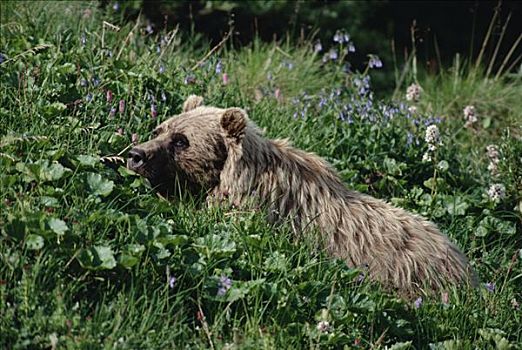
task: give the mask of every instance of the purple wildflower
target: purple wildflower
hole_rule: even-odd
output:
[[[349,42],[351,43],[348,43],[348,52],[352,52],[352,53],[356,51],[353,42]]]
[[[174,288],[175,284],[177,280],[175,276],[171,276],[169,279],[169,286],[171,289]]]
[[[494,293],[496,289],[496,286],[494,282],[487,282],[489,283],[485,283],[484,285],[487,291],[488,290],[490,293]]]
[[[115,116],[116,112],[116,108],[115,107],[111,107],[109,115],[111,116],[109,117],[111,117]]]
[[[123,99],[119,101],[119,113],[122,114],[124,113],[125,109],[125,99],[124,101]]]
[[[415,309],[416,307],[418,310],[421,306],[423,302],[423,301],[422,297],[417,298],[414,302]]]
[[[120,9],[120,5],[119,2],[115,2],[112,7],[114,11],[118,11]]]
[[[88,102],[92,101],[93,97],[92,93],[88,93],[85,98],[87,102]]]
[[[361,283],[365,280],[366,274],[364,272],[360,272],[360,273],[357,278],[357,282],[360,283]]]
[[[151,104],[151,114],[152,118],[156,118],[158,113],[156,107],[156,105],[155,104]]]
[[[332,48],[329,52],[328,56],[329,58],[329,59],[333,60],[337,60],[338,56],[338,54],[336,50]]]
[[[282,65],[288,69],[288,70],[292,70],[294,66],[294,64],[290,61],[285,61],[281,63],[283,64]]]
[[[95,85],[95,87],[99,85],[101,81],[98,77],[94,76],[93,78],[92,76],[92,81],[94,87]]]
[[[153,27],[151,23],[148,23],[145,30],[146,30],[147,34],[152,34],[154,32]]]
[[[165,68],[164,65],[160,65],[159,70],[158,70],[160,74],[163,74],[165,72]]]
[[[218,296],[222,296],[230,289],[232,284],[232,280],[228,277],[224,275],[220,277],[218,284],[218,290],[217,294]]]
[[[113,98],[113,94],[111,90],[107,90],[106,93],[106,101],[110,103],[111,102]]]
[[[215,73],[218,74],[222,73],[222,64],[221,60],[218,60],[215,67]]]
[[[370,58],[368,64],[369,68],[382,68],[383,65],[382,62],[378,56],[374,55],[370,55]]]
[[[321,52],[323,48],[320,40],[317,40],[314,45],[314,52],[317,53]]]
[[[184,80],[184,84],[188,85],[190,84],[194,84],[196,80],[194,76],[191,75],[187,75]]]

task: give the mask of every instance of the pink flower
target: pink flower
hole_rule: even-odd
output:
[[[125,100],[120,100],[119,103],[119,113],[122,114],[124,113],[125,109]]]
[[[124,133],[123,128],[118,128],[116,132],[118,135],[122,135],[122,137]]]
[[[131,136],[131,141],[133,144],[137,144],[139,139],[139,138],[138,134],[134,133]]]
[[[223,73],[222,78],[224,86],[225,85],[227,85],[229,81],[229,79],[227,73]]]
[[[279,100],[281,96],[281,90],[278,88],[276,89],[274,94],[276,99]]]
[[[113,94],[111,90],[107,90],[106,93],[106,98],[107,102],[111,103],[109,102],[111,102],[113,98]]]

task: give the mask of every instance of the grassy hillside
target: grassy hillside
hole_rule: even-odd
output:
[[[321,52],[315,44],[257,43],[235,50],[227,42],[213,50],[200,42],[197,36],[148,28],[146,21],[123,24],[119,10],[108,8],[105,13],[89,2],[1,2],[0,41],[0,347],[5,349],[76,348],[367,348],[498,349],[520,348],[522,329],[522,236],[522,195],[520,74],[494,79],[484,75],[471,79],[466,70],[419,81],[423,88],[417,101],[406,101],[406,90],[396,94],[397,101],[377,101],[371,90],[372,68],[362,74],[346,71],[350,43],[323,43]],[[369,282],[362,271],[352,270],[318,250],[307,237],[295,238],[287,226],[270,227],[261,213],[225,212],[219,208],[198,208],[189,202],[170,203],[157,196],[141,178],[117,164],[131,144],[147,139],[155,125],[180,111],[182,102],[189,94],[201,94],[209,105],[245,107],[251,118],[271,137],[290,138],[296,146],[322,155],[336,167],[347,186],[386,200],[431,219],[465,251],[481,280],[480,288],[453,287],[433,297],[420,290],[413,299],[403,299]],[[425,136],[428,126],[435,125],[440,132],[440,140],[430,141],[436,148],[430,152]],[[462,110],[473,104],[477,121],[467,108],[468,125]]]

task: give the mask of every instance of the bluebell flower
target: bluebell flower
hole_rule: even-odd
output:
[[[287,68],[287,69],[292,70],[294,66],[292,62],[290,61],[285,61],[281,64]]]
[[[164,65],[160,65],[159,69],[159,73],[162,74],[165,72],[165,68]]]
[[[151,23],[148,23],[145,29],[147,33],[148,34],[152,34],[154,32],[153,27]]]
[[[88,93],[85,98],[86,101],[89,102],[93,100],[93,96],[92,93]]]
[[[382,68],[383,65],[382,62],[378,56],[374,55],[370,55],[370,58],[368,64],[369,68]]]
[[[349,42],[351,43],[348,43],[348,51],[353,53],[354,52],[356,51],[353,42]]]
[[[332,60],[337,60],[338,56],[338,54],[336,50],[332,48],[329,52],[328,57]]]
[[[169,279],[169,286],[171,289],[174,288],[175,284],[177,280],[175,276],[171,276]]]
[[[111,107],[109,114],[111,117],[115,116],[116,112],[116,107]]]
[[[221,60],[218,60],[215,67],[215,73],[218,74],[222,73],[222,64]]]
[[[120,7],[120,6],[119,2],[115,2],[112,7],[114,11],[119,11]]]
[[[414,136],[411,132],[408,131],[407,134],[407,146],[410,146],[412,144]]]
[[[323,48],[320,40],[317,40],[314,45],[314,52],[317,53],[321,52]]]
[[[220,277],[218,284],[218,289],[217,294],[218,296],[222,296],[226,294],[226,292],[230,289],[232,284],[232,280],[228,277],[223,275],[223,276]]]
[[[485,283],[484,285],[486,289],[487,290],[491,293],[495,292],[496,288],[496,287],[495,283],[491,282],[487,282],[489,283]]]
[[[333,37],[333,41],[338,43],[342,43],[343,41],[343,36],[341,32],[339,31],[341,30],[337,30]]]
[[[152,118],[156,118],[158,113],[156,107],[156,105],[155,104],[151,104],[151,110],[150,108]]]
[[[186,85],[195,83],[196,80],[194,76],[190,75],[187,75],[184,80],[184,84],[186,84]]]
[[[95,87],[99,85],[101,81],[98,77],[94,76],[93,78],[92,76],[92,80],[91,78],[93,86],[95,86]]]
[[[360,273],[357,278],[357,282],[360,283],[364,281],[366,276],[367,275],[363,272],[360,272]]]
[[[423,302],[423,301],[422,297],[420,297],[416,299],[414,303],[415,308],[419,309],[421,306]]]

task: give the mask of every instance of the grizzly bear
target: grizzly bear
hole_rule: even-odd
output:
[[[146,178],[163,195],[173,197],[188,193],[193,195],[204,194],[210,202],[226,202],[240,208],[254,206],[266,209],[268,220],[276,223],[287,219],[297,233],[313,228],[320,233],[322,245],[330,255],[344,259],[349,266],[366,269],[368,276],[390,288],[405,292],[411,292],[418,288],[437,290],[450,283],[462,282],[475,283],[474,274],[462,252],[432,223],[416,215],[377,199],[346,188],[332,167],[317,155],[294,148],[285,140],[268,140],[249,119],[245,111],[239,108],[222,109],[203,105],[203,98],[191,95],[183,104],[182,113],[165,121],[154,130],[152,139],[133,148],[128,155],[128,167]]]

